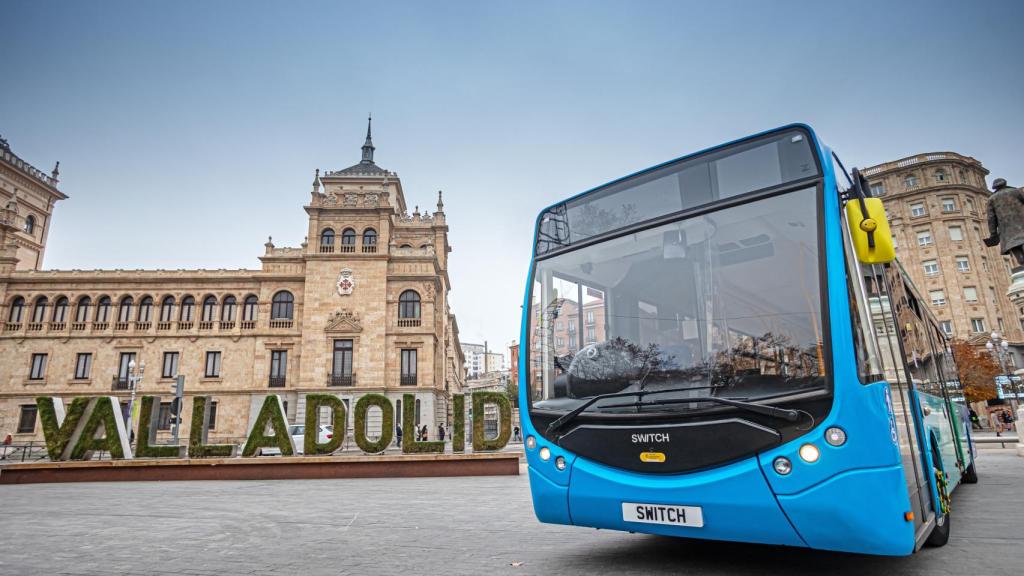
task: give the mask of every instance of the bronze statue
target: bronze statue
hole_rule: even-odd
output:
[[[1024,271],[1024,193],[1021,189],[1008,186],[1005,179],[999,178],[993,181],[994,193],[989,198],[987,210],[990,238],[983,240],[986,246],[1000,246],[1001,255],[1011,254],[1014,260],[1013,273]]]

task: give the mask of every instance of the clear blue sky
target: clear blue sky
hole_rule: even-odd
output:
[[[314,168],[339,169],[357,162],[368,111],[373,111],[377,163],[401,175],[410,205],[433,208],[437,189],[443,189],[451,229],[453,300],[464,340],[501,344],[518,337],[519,314],[530,251],[533,220],[539,209],[561,198],[646,166],[723,141],[792,121],[809,122],[850,164],[863,166],[925,151],[952,150],[979,158],[996,176],[1024,185],[1024,2],[533,2],[202,2],[5,0],[0,6],[0,131],[20,156],[47,171],[62,160],[62,189],[72,197],[57,208],[46,264],[50,268],[255,268],[268,234],[280,245],[298,246],[306,231],[304,212]]]

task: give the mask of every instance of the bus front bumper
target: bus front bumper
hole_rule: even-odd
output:
[[[540,518],[544,521],[561,522],[556,517],[560,516],[575,525],[685,537],[805,547],[805,543],[781,511],[774,495],[769,488],[755,458],[699,473],[680,475],[660,475],[640,474],[614,469],[579,457],[573,465],[567,495],[565,514],[551,515],[551,519]],[[694,527],[635,522],[624,519],[623,502],[662,505],[700,507],[704,520],[704,526]],[[534,486],[536,511],[539,497],[547,503],[555,504],[537,486],[547,481],[531,471],[531,481]],[[549,483],[549,496],[555,496],[558,490],[565,492],[566,488]]]

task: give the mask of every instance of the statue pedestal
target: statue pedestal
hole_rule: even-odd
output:
[[[1011,274],[1011,283],[1007,292],[1007,295],[1013,303],[1017,306],[1024,304],[1024,271],[1019,271]]]
[[[1011,284],[1006,294],[1016,308],[1024,307],[1024,271],[1018,271],[1011,274]],[[1021,433],[1022,423],[1024,420],[1024,405],[1018,398],[1018,408],[1016,414],[1015,428],[1018,436],[1017,455],[1024,458],[1024,434]]]

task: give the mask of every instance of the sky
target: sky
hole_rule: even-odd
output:
[[[47,172],[61,160],[61,189],[71,197],[57,206],[44,265],[48,268],[257,268],[268,235],[279,246],[298,246],[306,234],[306,204],[314,169],[337,170],[358,162],[369,112],[373,113],[377,164],[400,174],[408,204],[433,211],[438,190],[443,190],[451,244],[451,299],[463,342],[483,342],[497,349],[518,338],[535,215],[547,205],[626,174],[700,149],[790,122],[808,122],[849,166],[866,166],[923,152],[952,151],[979,158],[995,177],[1024,186],[1024,1],[823,2],[819,1],[427,2],[88,1],[4,0],[0,5],[0,132],[19,156]]]

